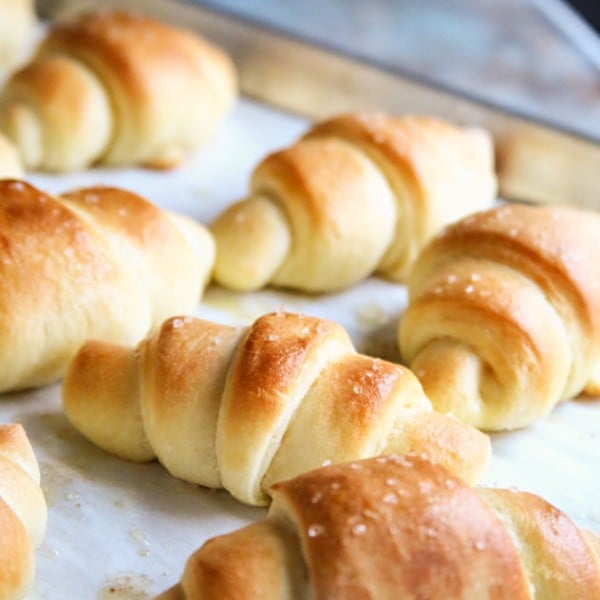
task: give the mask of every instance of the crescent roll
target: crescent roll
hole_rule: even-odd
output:
[[[355,599],[384,600],[590,600],[600,598],[600,568],[598,536],[580,529],[568,516],[537,495],[502,489],[470,488],[439,465],[418,456],[387,456],[319,469],[273,486],[273,501],[266,520],[209,540],[188,559],[180,582],[156,600],[275,600],[342,600]]]
[[[394,281],[402,280],[420,248],[444,225],[472,212],[490,207],[496,192],[492,139],[482,130],[461,128],[432,118],[420,117],[395,118],[377,114],[348,114],[318,124],[293,146],[267,156],[253,171],[248,197],[226,209],[211,226],[217,243],[216,281],[235,290],[253,290],[269,284],[314,292],[337,290],[352,285],[376,272]]]
[[[63,406],[68,419],[86,437],[105,450],[126,459],[141,462],[157,458],[174,475],[187,481],[215,488],[225,488],[240,501],[253,505],[267,504],[271,484],[327,463],[377,455],[383,451],[426,452],[469,481],[480,479],[490,454],[488,437],[456,420],[434,412],[412,372],[398,365],[356,353],[344,328],[330,321],[284,312],[264,315],[248,328],[231,327],[188,317],[171,318],[135,348],[94,341],[86,342],[71,363],[63,383]]]
[[[80,169],[99,162],[112,165],[143,165],[160,168],[175,166],[189,153],[201,146],[220,122],[237,96],[234,65],[222,51],[192,33],[158,22],[150,17],[122,11],[103,11],[84,15],[73,21],[53,27],[30,63],[11,77],[0,95],[0,128],[17,146],[26,168],[56,171]]]
[[[24,597],[33,580],[35,560],[34,551],[41,543],[46,527],[47,509],[43,494],[40,488],[40,474],[38,464],[24,429],[19,424],[0,425],[0,597],[4,600],[16,600]]]
[[[543,417],[558,403],[584,391],[600,393],[600,262],[597,258],[597,246],[600,239],[600,216],[596,213],[569,208],[507,205],[468,218],[449,227],[427,246],[417,261],[408,282],[410,303],[400,322],[399,340],[403,356],[420,379],[428,396],[438,411],[450,412],[462,420],[483,429],[496,430],[522,427]]]
[[[207,230],[185,217],[164,211],[131,192],[110,187],[91,187],[56,196],[49,195],[22,181],[4,180],[0,185],[0,391],[42,385],[60,377],[69,361],[86,339],[93,337],[124,343],[136,343],[154,326],[159,324],[167,317],[183,310],[190,311],[196,307],[213,264],[214,254],[213,242]]]
[[[11,67],[24,58],[31,43],[36,20],[33,0],[0,0],[0,70]]]

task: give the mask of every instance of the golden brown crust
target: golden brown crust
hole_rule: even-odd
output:
[[[84,66],[63,55],[39,56],[29,65],[13,74],[0,95],[0,129],[14,142],[26,167],[61,171],[81,168],[98,160],[101,156],[110,140],[113,123],[110,101],[102,86]]]
[[[308,133],[308,137],[343,139],[357,147],[381,169],[394,193],[397,207],[394,241],[379,264],[379,271],[393,279],[403,278],[419,250],[443,225],[482,208],[494,198],[497,189],[492,171],[493,163],[492,147],[486,133],[480,130],[461,129],[449,123],[430,117],[392,117],[382,114],[358,114],[338,116],[318,124]]]
[[[351,341],[343,328],[332,322],[300,315],[282,313],[266,315],[255,321],[235,353],[223,394],[217,438],[217,446],[224,485],[234,496],[251,501],[265,503],[267,498],[261,488],[263,479],[288,427],[289,422],[303,401],[309,388],[327,365],[354,351]]]
[[[280,578],[261,577],[261,572],[287,575],[295,591],[293,598],[319,600],[355,599],[460,600],[486,599],[527,600],[570,600],[600,597],[600,561],[591,534],[582,531],[560,510],[533,494],[488,488],[472,489],[442,467],[417,455],[380,457],[318,469],[273,486],[273,503],[265,521],[208,541],[189,559],[176,597],[181,600],[209,600],[220,597],[251,598],[256,587],[261,585],[259,598],[279,598],[283,585]],[[292,580],[292,574],[302,573],[301,579]],[[184,582],[203,582],[194,587]]]
[[[306,574],[297,542],[292,533],[272,522],[261,522],[243,529],[230,536],[224,536],[209,540],[203,550],[194,554],[187,564],[181,580],[181,592],[183,598],[199,598],[219,600],[236,600],[247,596],[256,600],[292,600],[303,597],[306,586]]]
[[[272,513],[276,518],[283,512],[300,534],[315,599],[353,598],[436,598],[442,589],[447,599],[485,597],[513,599],[528,598],[527,586],[517,553],[495,514],[469,488],[443,469],[417,457],[385,457],[316,471],[275,486]]]
[[[62,388],[64,401],[64,408],[77,429],[101,447],[110,444],[114,453],[125,459],[141,462],[152,460],[155,456],[144,431],[139,397],[138,372],[134,356],[129,347],[93,340],[87,342],[77,353],[71,362],[63,380]],[[87,402],[78,405],[78,411],[72,411],[69,404],[70,398],[85,397]],[[100,377],[104,385],[99,388],[95,383]],[[113,427],[114,419],[119,422],[119,428],[115,431]]]
[[[441,450],[441,454],[447,457],[450,447],[466,459],[468,466],[459,472],[464,476],[477,479],[484,459],[478,434],[474,435],[472,452],[466,448],[472,430],[463,432],[449,445],[438,445],[436,440],[411,435],[413,422],[420,422],[422,426],[435,419],[415,377],[405,369],[391,363],[359,354],[344,355],[326,367],[307,393],[286,430],[284,442],[275,455],[263,483],[267,488],[274,482],[289,478],[323,464],[345,461],[379,454],[385,446],[397,452],[405,451],[422,452]],[[308,430],[311,438],[320,440],[318,444],[306,444]],[[450,469],[456,463],[452,460]]]
[[[235,72],[232,63],[222,51],[189,32],[159,22],[149,17],[124,11],[101,11],[81,16],[73,21],[54,26],[39,48],[37,58],[7,84],[2,101],[4,114],[20,106],[30,111],[44,137],[50,140],[49,147],[37,151],[38,157],[29,152],[29,166],[62,170],[84,167],[97,160],[113,164],[143,164],[160,168],[175,166],[189,152],[199,147],[230,107],[236,94]],[[0,117],[0,123],[20,148],[26,145],[23,117]],[[74,102],[76,111],[69,112],[70,128],[61,116]],[[90,115],[94,115],[95,131],[90,131]],[[50,89],[43,85],[43,81],[53,81]],[[77,148],[85,151],[78,161]],[[60,156],[53,156],[51,150],[58,151]]]
[[[94,186],[64,194],[60,198],[80,216],[85,216],[89,226],[99,229],[117,253],[126,253],[144,289],[152,300],[152,325],[156,325],[176,313],[190,310],[200,298],[203,287],[209,278],[214,258],[214,245],[211,237],[202,226],[183,216],[166,212],[134,193],[118,188]]]
[[[241,328],[225,326],[186,317],[177,317],[166,321],[155,336],[149,338],[139,346],[141,372],[137,381],[144,418],[145,433],[157,457],[173,475],[212,487],[222,487],[216,448],[217,425],[222,393],[234,350],[242,334]]]
[[[480,482],[490,450],[484,451],[479,431],[449,415],[432,412],[415,412],[411,417],[397,420],[384,445],[380,450],[379,454],[402,453],[400,454],[416,453],[433,461],[454,473],[458,473],[468,483]]]
[[[63,404],[68,418],[83,434],[106,450],[133,460],[146,460],[155,454],[172,474],[198,484],[225,488],[241,501],[251,504],[267,504],[271,484],[331,461],[336,462],[376,455],[382,450],[428,453],[471,482],[481,477],[489,455],[489,440],[480,432],[453,419],[434,414],[414,374],[401,366],[356,353],[346,332],[333,322],[301,315],[280,312],[263,316],[245,330],[185,317],[172,317],[134,349],[88,342],[72,361],[63,388]],[[102,418],[93,417],[102,406]],[[316,440],[307,446],[306,439]]]
[[[40,477],[39,468],[33,450],[30,445],[25,431],[21,425],[0,425],[0,457],[9,458],[35,482],[39,483]]]
[[[0,334],[0,389],[4,390],[44,384],[57,378],[63,373],[67,363],[88,337],[133,344],[168,315],[195,307],[212,264],[212,243],[201,226],[195,226],[201,243],[191,245],[170,216],[131,193],[109,188],[92,188],[75,192],[63,198],[50,196],[21,181],[0,181],[0,233],[2,240],[0,251]]]
[[[0,597],[10,599],[23,598],[32,581],[34,573],[34,548],[40,545],[45,531],[47,509],[41,489],[39,471],[36,459],[24,430],[20,425],[0,425]]]
[[[384,179],[375,166],[351,145],[336,139],[302,140],[289,148],[269,155],[256,168],[252,176],[251,188],[253,196],[265,196],[271,199],[285,212],[292,242],[284,261],[272,276],[271,281],[277,285],[316,291],[332,289],[332,276],[337,288],[345,287],[371,274],[376,268],[379,260],[392,240],[394,217],[394,199]]]
[[[538,208],[515,205],[502,207],[470,217],[448,228],[425,249],[415,265],[409,281],[411,303],[400,324],[400,344],[403,354],[422,381],[427,393],[440,410],[449,411],[479,427],[497,429],[523,426],[545,415],[557,402],[577,394],[594,379],[600,356],[600,264],[595,260],[594,246],[600,226],[600,218],[592,213],[557,207]]]
[[[457,128],[450,124],[424,117],[394,118],[377,114],[348,114],[318,124],[294,145],[267,156],[254,170],[249,197],[228,208],[212,225],[219,249],[215,275],[219,282],[236,289],[254,289],[269,283],[316,292],[345,288],[377,271],[394,280],[403,279],[417,252],[430,237],[444,225],[464,215],[491,205],[496,190],[491,143],[485,132]]]
[[[532,588],[538,598],[558,598],[566,600],[576,600],[580,598],[600,598],[600,562],[596,551],[590,545],[584,533],[562,512],[540,497],[529,493],[506,490],[483,489],[478,491],[485,501],[489,503],[503,520],[522,549],[520,554]]]

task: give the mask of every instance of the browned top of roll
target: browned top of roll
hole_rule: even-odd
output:
[[[149,16],[138,13],[121,10],[105,10],[86,14],[74,20],[54,26],[41,46],[42,51],[68,49],[72,52],[79,49],[78,54],[91,57],[94,53],[100,55],[115,68],[115,72],[119,73],[133,85],[142,90],[154,82],[159,88],[166,82],[162,81],[154,81],[150,75],[157,70],[157,65],[176,70],[193,68],[202,70],[208,76],[211,72],[206,63],[206,54],[210,55],[210,59],[229,65],[229,60],[222,51],[189,31],[160,22]],[[146,64],[148,69],[140,71],[141,64]]]
[[[274,486],[274,502],[271,513],[277,518],[282,510],[294,522],[301,534],[315,599],[438,598],[440,589],[447,600],[481,597],[511,600],[530,598],[528,586],[519,556],[506,529],[494,512],[473,490],[438,466],[418,456],[401,457],[391,456],[352,463],[311,472]]]
[[[476,214],[449,226],[425,248],[412,272],[409,281],[411,296],[417,296],[433,271],[441,264],[446,264],[457,258],[468,257],[503,263],[525,274],[536,282],[549,296],[566,295],[575,306],[579,316],[596,338],[600,339],[600,261],[596,260],[596,248],[600,233],[600,216],[592,212],[566,207],[537,207],[513,204]]]

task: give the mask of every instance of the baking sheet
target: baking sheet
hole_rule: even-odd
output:
[[[60,388],[58,384],[30,392],[8,395],[0,400],[0,422],[21,422],[25,426],[40,462],[42,483],[49,507],[48,531],[37,556],[37,579],[28,598],[55,600],[59,598],[146,599],[177,582],[187,556],[211,536],[227,532],[263,516],[266,510],[243,506],[221,491],[206,490],[174,479],[157,463],[138,465],[121,461],[94,447],[70,427],[60,410]],[[34,184],[55,193],[79,186],[100,183],[122,186],[139,192],[162,207],[181,211],[207,224],[229,203],[244,195],[251,169],[267,152],[287,145],[306,129],[306,121],[242,99],[207,149],[177,171],[164,173],[133,169],[115,171],[103,169],[61,176],[37,175],[29,177]],[[571,515],[579,524],[600,532],[598,466],[600,462],[600,399],[570,402],[558,407],[546,420],[524,431],[493,436],[494,456],[485,482],[539,492]],[[397,361],[396,324],[407,300],[404,287],[373,278],[343,293],[313,297],[268,290],[238,295],[217,287],[210,287],[196,315],[231,324],[247,324],[260,315],[280,308],[335,319],[347,328],[359,350]]]
[[[598,138],[576,134],[510,111],[500,105],[494,106],[396,70],[387,69],[380,63],[361,60],[304,40],[215,8],[210,8],[198,0],[136,0],[135,8],[166,22],[193,30],[220,46],[233,58],[238,70],[240,86],[244,96],[315,119],[353,110],[379,110],[394,114],[411,113],[433,114],[450,120],[485,127],[493,134],[496,147],[500,190],[506,198],[537,203],[566,203],[598,209],[597,174],[600,169],[600,146]],[[51,21],[71,18],[88,10],[113,7],[122,8],[123,0],[39,0],[37,4],[41,14]]]

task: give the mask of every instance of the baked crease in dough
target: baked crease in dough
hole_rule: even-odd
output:
[[[110,187],[89,187],[58,196],[49,195],[22,181],[0,180],[0,363],[0,391],[43,385],[61,377],[69,361],[86,339],[92,337],[120,343],[136,343],[171,314],[192,310],[197,306],[214,262],[214,244],[207,230],[190,219],[164,211],[132,192]]]
[[[19,178],[23,176],[23,168],[18,154],[16,149],[9,140],[0,133],[0,179]]]
[[[312,292],[325,292],[346,288],[375,273],[396,281],[403,280],[418,251],[443,226],[466,215],[491,206],[496,194],[496,179],[493,166],[493,145],[490,136],[483,130],[459,127],[428,117],[391,117],[379,114],[347,114],[318,124],[292,146],[269,155],[256,167],[251,178],[249,195],[225,210],[211,225],[217,244],[216,281],[235,290],[253,290],[268,285],[282,286]]]
[[[40,545],[46,529],[47,509],[43,494],[40,487],[40,474],[38,464],[24,429],[20,425],[12,424],[4,425],[0,426],[0,598],[8,600],[24,598],[33,580],[35,564],[34,550]]]
[[[16,145],[27,169],[62,171],[82,169],[99,162],[111,165],[144,165],[157,168],[172,168],[207,141],[238,96],[234,65],[224,52],[190,32],[161,23],[149,17],[122,11],[101,11],[82,16],[73,21],[53,26],[30,63],[11,77],[0,94],[0,128]]]
[[[215,600],[225,598],[240,600],[339,600],[358,599],[389,600],[579,600],[600,598],[600,566],[597,536],[582,530],[561,511],[538,496],[524,492],[487,488],[471,488],[440,466],[420,456],[393,456],[375,458],[318,469],[273,486],[273,501],[266,520],[209,540],[187,560],[180,582],[156,600]]]
[[[544,417],[559,402],[573,397],[582,392],[600,393],[600,262],[597,258],[597,247],[600,236],[600,216],[594,212],[561,207],[533,207],[513,204],[477,214],[450,226],[428,245],[417,260],[408,281],[410,301],[399,327],[399,341],[402,355],[421,381],[437,411],[453,413],[457,418],[483,429],[498,430],[522,427]]]
[[[105,450],[126,459],[143,462],[156,458],[175,476],[194,483],[228,490],[236,499],[251,505],[266,505],[272,484],[329,462],[339,462],[390,452],[425,452],[467,480],[476,481],[482,476],[490,452],[488,437],[452,418],[434,413],[415,376],[404,367],[357,353],[344,328],[330,321],[284,312],[262,316],[248,328],[229,327],[190,317],[174,317],[134,348],[91,340],[82,347],[70,365],[63,383],[63,406],[68,419],[86,437]]]

